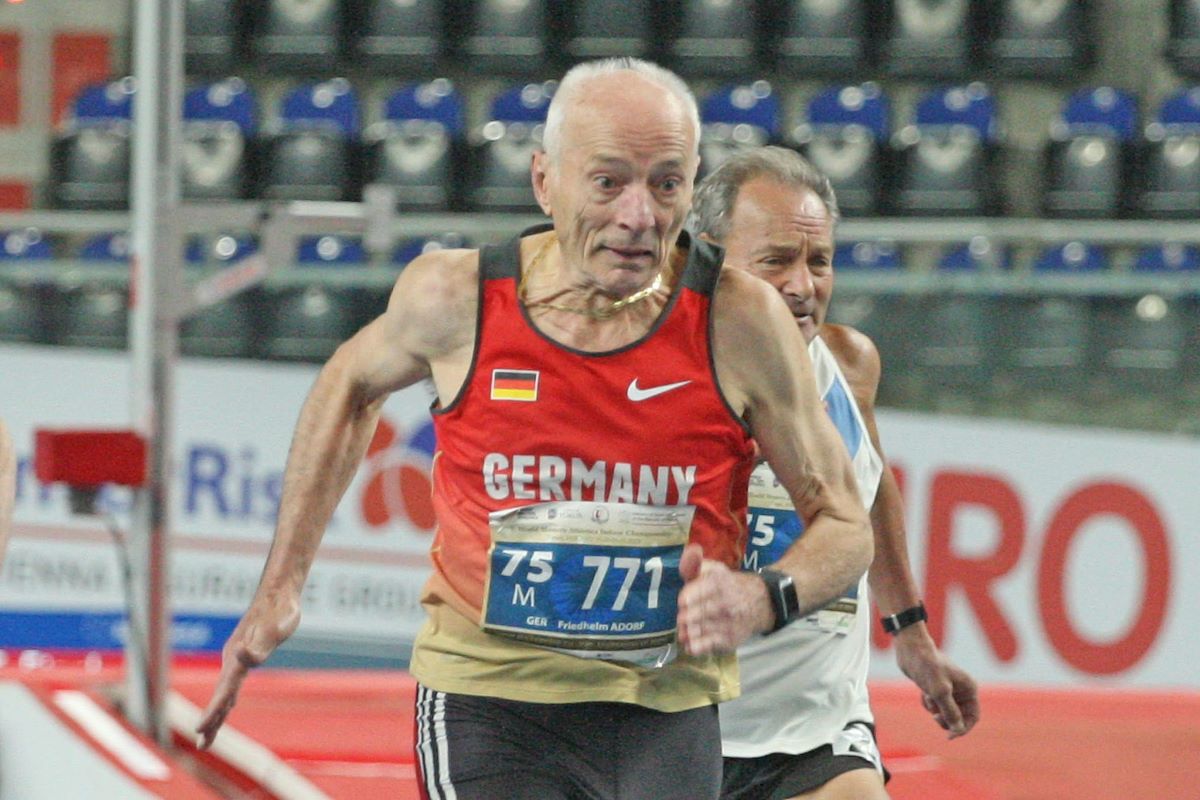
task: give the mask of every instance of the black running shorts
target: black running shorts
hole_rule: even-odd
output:
[[[851,722],[832,745],[826,745],[801,754],[773,753],[758,758],[725,758],[721,800],[785,800],[820,787],[839,775],[856,769],[876,769],[886,781],[891,777],[883,765],[875,739],[873,726],[863,722]]]
[[[540,704],[434,691],[418,685],[416,716],[416,746],[419,783],[429,800],[716,800],[720,789],[722,765],[718,716],[716,705],[675,713],[665,713],[630,704],[606,702]]]

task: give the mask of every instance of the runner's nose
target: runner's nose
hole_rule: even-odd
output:
[[[814,290],[812,277],[811,273],[805,265],[799,264],[790,268],[785,275],[785,279],[781,288],[782,293],[803,299],[807,299],[812,296]]]

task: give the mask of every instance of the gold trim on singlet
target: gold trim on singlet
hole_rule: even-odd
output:
[[[428,617],[415,642],[410,671],[421,684],[436,691],[487,696],[526,702],[551,703],[606,701],[631,703],[663,712],[677,712],[734,699],[740,692],[736,661],[734,654],[697,658],[681,655],[665,667],[651,670],[614,662],[581,658],[521,643],[481,631],[476,620],[471,620],[440,599],[453,591],[435,574],[426,586],[422,599]]]

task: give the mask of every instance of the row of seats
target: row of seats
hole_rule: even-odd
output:
[[[56,258],[108,264],[127,264],[129,259],[128,237],[124,234],[97,234],[71,246],[46,239],[35,228],[0,233],[0,262],[48,262]],[[951,272],[1006,272],[1015,269],[1013,249],[995,244],[981,235],[968,242],[944,247],[934,263],[936,270]],[[1029,265],[1034,273],[1104,273],[1114,269],[1108,250],[1079,240],[1044,247]],[[315,235],[301,238],[295,258],[298,266],[365,267],[373,262],[359,237]],[[1171,242],[1138,248],[1130,266],[1133,272],[1160,274],[1200,274],[1200,247]],[[837,269],[897,271],[905,268],[904,250],[892,241],[839,242],[833,259]],[[233,264],[258,250],[258,243],[252,236],[228,234],[190,240],[184,260],[190,266],[215,267]],[[387,259],[392,266],[402,267],[419,255],[433,249],[470,247],[473,243],[453,231],[439,236],[406,239],[397,245]]]
[[[957,295],[953,294],[855,296],[850,293],[833,306],[833,320],[856,325],[875,339],[886,363],[894,365],[886,387],[901,400],[904,395],[933,388],[976,398],[998,390],[1035,395],[1092,387],[1118,394],[1145,394],[1161,405],[1200,396],[1200,343],[1195,323],[1200,307],[1197,297],[1169,299],[1153,294],[1137,298],[1103,298]],[[319,361],[386,307],[387,291],[311,285],[257,288],[238,295],[186,321],[181,331],[181,350],[185,355]],[[128,342],[127,295],[121,287],[93,283],[67,287],[0,282],[0,341],[120,349]]]
[[[130,239],[125,233],[104,233],[91,235],[79,241],[62,241],[43,236],[39,230],[33,228],[13,231],[0,231],[0,264],[19,262],[32,264],[45,263],[60,259],[110,265],[126,265],[130,259]],[[300,266],[368,266],[371,260],[360,237],[331,235],[313,235],[299,238],[295,262]],[[221,234],[207,237],[192,237],[185,248],[184,263],[190,267],[218,267],[231,265],[258,251],[260,242],[250,234]],[[437,249],[470,247],[470,242],[460,234],[451,232],[439,236],[406,238],[397,244],[387,259],[391,265],[402,267],[424,252]]]
[[[180,331],[180,350],[187,355],[322,361],[343,341],[386,308],[387,291],[311,286],[257,288],[241,293],[186,320]],[[125,287],[93,282],[70,286],[7,283],[0,279],[0,341],[114,349],[124,349],[128,343],[128,297]]]
[[[185,96],[182,191],[186,199],[350,200],[359,198],[363,182],[396,186],[400,210],[536,211],[528,174],[530,154],[538,147],[554,82],[514,85],[492,97],[486,122],[468,132],[464,100],[451,81],[440,79],[399,88],[383,101],[379,122],[362,127],[363,111],[352,83],[340,78],[292,88],[265,125],[251,88],[236,78],[192,88]],[[875,83],[830,87],[806,103],[801,124],[786,130],[780,96],[767,80],[724,87],[702,98],[702,168],[710,170],[736,149],[773,142],[799,149],[831,177],[846,215],[990,215],[1005,211],[995,164],[1004,144],[995,97],[981,82],[929,91],[918,99],[909,122],[896,128],[888,95]],[[1194,218],[1200,214],[1200,86],[1168,97],[1141,128],[1136,97],[1119,89],[1100,87],[1072,92],[1052,126],[1045,152],[1043,211],[1053,217]],[[54,141],[50,187],[53,205],[75,209],[119,209],[127,204],[133,80],[127,79],[85,89],[73,104],[69,126]]]
[[[1003,298],[951,294],[916,296],[886,295],[834,302],[833,320],[856,325],[873,337],[890,369],[881,389],[880,403],[962,413],[988,412],[1002,402],[1007,413],[1068,423],[1082,420],[1088,406],[1118,401],[1146,402],[1134,417],[1177,416],[1181,407],[1190,405],[1194,414],[1200,401],[1200,331],[1195,324],[1200,308],[1197,298],[1166,298],[1154,294],[1130,298],[1013,295]]]
[[[251,60],[268,69],[303,73],[326,72],[352,65],[391,74],[398,70],[426,71],[432,63],[452,61],[480,72],[524,74],[563,67],[567,62],[608,55],[633,55],[653,58],[688,75],[737,75],[778,68],[794,75],[851,75],[879,67],[897,76],[962,79],[983,68],[994,74],[1041,79],[1073,77],[1092,60],[1092,19],[1095,3],[1088,0],[759,0],[750,3],[725,0],[303,0],[188,0],[186,7],[186,50],[189,72],[226,73]],[[1172,0],[1167,54],[1184,74],[1200,75],[1200,8],[1189,0]]]

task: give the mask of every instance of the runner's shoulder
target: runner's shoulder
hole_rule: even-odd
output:
[[[827,323],[821,327],[820,337],[833,354],[843,372],[851,383],[865,382],[872,390],[878,383],[881,367],[879,352],[874,342],[868,335],[857,329],[847,325]]]

